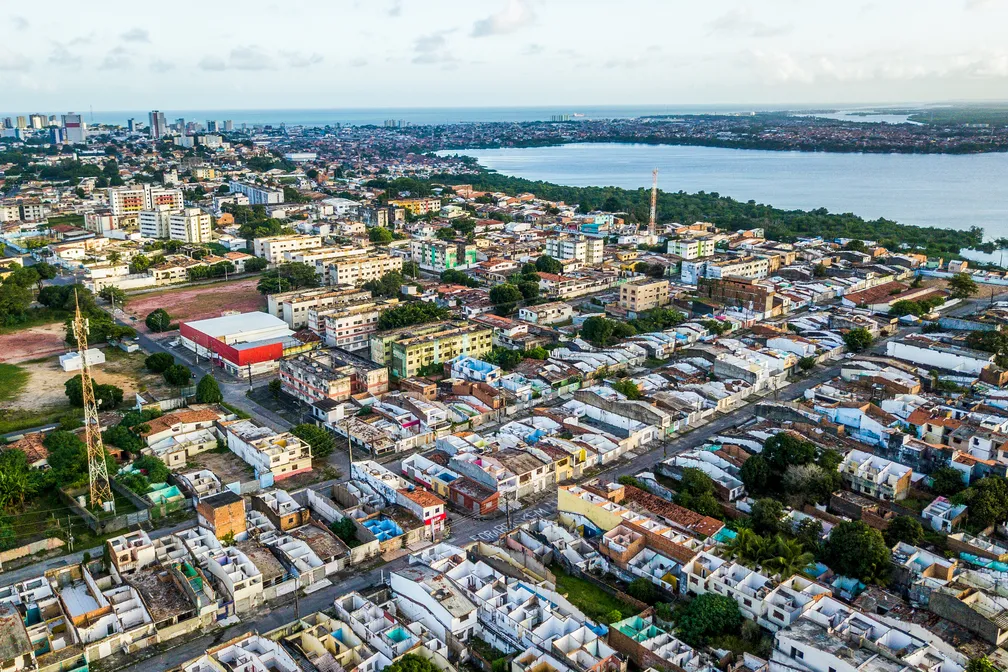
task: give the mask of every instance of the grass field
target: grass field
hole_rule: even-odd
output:
[[[0,363],[0,401],[7,401],[18,396],[28,380],[29,376],[28,372],[21,367],[11,364]]]
[[[36,410],[16,409],[0,409],[0,434],[6,434],[45,425],[59,422],[63,415],[74,410],[68,404],[63,408],[48,408]]]
[[[588,617],[600,623],[608,623],[610,614],[615,611],[620,612],[620,619],[638,613],[635,608],[611,595],[589,581],[569,575],[558,565],[551,565],[550,570],[555,575],[557,582],[557,591],[562,594]]]

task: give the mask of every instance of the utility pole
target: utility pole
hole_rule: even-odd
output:
[[[247,366],[249,389],[250,393],[253,389],[252,378],[251,364],[250,362]]]
[[[295,611],[296,619],[300,620],[299,599],[300,579],[300,575],[295,577],[295,588],[294,592],[295,604]]]

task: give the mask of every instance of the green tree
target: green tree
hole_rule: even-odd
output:
[[[244,269],[245,272],[252,273],[261,271],[267,268],[268,262],[264,259],[257,257],[245,260]]]
[[[130,272],[134,274],[141,274],[146,272],[152,264],[151,260],[145,254],[137,254],[130,260]]]
[[[516,350],[500,347],[496,347],[488,355],[484,357],[485,361],[498,366],[505,371],[513,370],[522,360],[522,354]]]
[[[107,411],[116,409],[122,402],[124,394],[122,389],[110,384],[99,384],[92,381],[92,387],[96,403],[100,411]],[[82,384],[82,376],[78,374],[65,382],[65,393],[72,406],[83,408],[84,404]]]
[[[695,647],[703,647],[713,638],[726,634],[738,634],[741,628],[742,616],[737,603],[732,598],[711,592],[702,594],[687,604],[677,621],[678,633],[683,641]]]
[[[312,424],[299,424],[291,430],[294,435],[309,444],[314,459],[324,460],[333,453],[335,446],[334,435],[325,429]]]
[[[821,551],[822,545],[823,527],[822,522],[814,518],[809,517],[802,520],[799,524],[796,533],[796,539],[806,551],[817,555]]]
[[[852,239],[844,245],[844,250],[860,252],[864,253],[867,249],[865,243],[861,240],[856,239]]]
[[[967,666],[965,672],[1000,672],[1000,670],[985,656],[977,658],[974,658],[969,661]]]
[[[897,543],[902,542],[915,546],[920,544],[924,537],[924,531],[922,526],[919,521],[912,517],[905,515],[900,515],[891,521],[888,527],[883,534],[885,540],[889,547],[894,547]]]
[[[933,471],[930,475],[932,480],[931,485],[932,490],[937,494],[942,496],[949,497],[957,494],[966,488],[962,472],[950,466],[946,466]]]
[[[781,431],[765,440],[761,455],[775,471],[782,473],[791,465],[804,465],[813,461],[816,453],[816,448],[814,444],[787,431]]]
[[[613,344],[624,338],[634,336],[636,332],[632,325],[598,316],[592,316],[584,321],[581,331],[581,337],[596,347],[605,347]]]
[[[268,388],[271,394],[274,398],[278,398],[282,389],[282,382],[278,379],[272,379],[268,384]]]
[[[775,534],[781,531],[783,525],[782,521],[784,514],[784,508],[780,501],[770,498],[764,498],[756,501],[752,508],[750,519],[753,530],[759,534],[764,535],[770,535]]]
[[[9,282],[4,282],[0,287],[0,322],[6,325],[16,324],[24,318],[32,302],[31,289]]]
[[[143,455],[135,459],[132,466],[143,473],[152,483],[162,483],[166,481],[171,473],[162,460],[153,455]]]
[[[74,485],[87,478],[88,470],[86,444],[75,434],[68,431],[57,430],[46,436],[43,442],[48,452],[47,460],[54,475],[55,482],[63,486]]]
[[[537,281],[524,281],[518,283],[517,287],[521,293],[523,299],[528,300],[532,300],[538,298],[540,289]]]
[[[655,586],[650,580],[643,578],[637,578],[630,583],[627,589],[627,593],[632,597],[642,602],[649,604],[654,604],[658,599],[659,595]]]
[[[491,301],[497,306],[515,304],[522,300],[522,294],[517,286],[507,283],[502,283],[490,289],[489,296]]]
[[[149,355],[145,360],[145,367],[150,371],[154,373],[163,373],[175,363],[174,358],[171,354],[163,352],[160,352]]]
[[[537,271],[553,274],[559,274],[563,269],[562,263],[559,261],[548,255],[542,255],[535,261],[535,267]]]
[[[1008,518],[1008,480],[999,476],[986,476],[953,497],[954,502],[968,505],[968,514],[971,524],[984,528]]]
[[[98,295],[105,300],[120,308],[124,307],[128,299],[125,291],[117,287],[109,285],[101,289]]]
[[[630,400],[637,400],[642,398],[642,394],[636,384],[631,379],[624,379],[616,382],[612,384],[612,388]]]
[[[430,323],[446,319],[451,315],[449,310],[438,307],[435,303],[421,302],[407,302],[382,312],[379,317],[378,324],[378,329],[382,330],[395,329],[413,325]]]
[[[148,314],[145,320],[145,324],[152,332],[161,333],[169,330],[171,326],[171,317],[168,312],[161,308],[158,308]]]
[[[816,356],[806,356],[799,359],[798,364],[799,368],[803,371],[808,371],[814,368],[817,362]]]
[[[860,521],[843,521],[833,528],[824,549],[827,563],[835,572],[842,575],[856,578],[866,583],[878,583],[887,581],[891,572],[890,557],[890,550],[880,532]]]
[[[744,462],[740,470],[739,476],[746,488],[747,492],[751,495],[757,496],[767,492],[769,480],[771,476],[771,470],[768,462],[760,453],[752,456]]]
[[[387,667],[385,672],[439,672],[438,668],[426,659],[415,654],[410,653],[403,656]]]
[[[845,344],[850,352],[857,353],[861,352],[869,348],[873,344],[874,339],[870,332],[864,326],[849,330],[843,337]]]
[[[977,284],[968,273],[957,273],[946,282],[952,298],[962,299],[966,299],[974,295],[979,291]]]
[[[379,226],[380,227],[373,227],[368,230],[368,235],[370,242],[381,244],[390,244],[394,239],[393,233],[387,229]]]
[[[196,399],[198,403],[209,404],[220,403],[224,400],[218,384],[214,376],[210,374],[206,374],[199,381],[196,392]]]
[[[390,298],[395,297],[400,294],[402,285],[405,284],[405,279],[399,272],[393,271],[384,275],[379,279],[375,280],[371,280],[363,284],[363,289],[371,292],[374,298]]]
[[[808,566],[814,562],[815,557],[813,553],[807,551],[799,541],[794,539],[787,539],[777,534],[767,547],[767,555],[762,562],[763,567],[784,580],[804,571]]]
[[[189,385],[192,378],[192,374],[190,370],[187,366],[180,364],[173,364],[162,373],[166,383],[175,387],[181,387]]]

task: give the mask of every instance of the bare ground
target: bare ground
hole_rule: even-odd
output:
[[[132,296],[126,306],[126,312],[136,319],[132,326],[145,334],[147,330],[144,320],[148,314],[158,308],[164,308],[172,318],[173,322],[212,318],[220,316],[225,311],[253,312],[265,308],[267,300],[255,289],[259,278],[247,278],[238,281],[150,292]]]
[[[0,362],[11,363],[18,363],[64,353],[68,349],[65,340],[65,328],[62,322],[33,327],[6,334],[0,334]]]

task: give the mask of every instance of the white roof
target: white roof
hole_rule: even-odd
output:
[[[231,315],[189,322],[185,323],[189,327],[209,336],[216,338],[235,335],[244,332],[255,332],[273,329],[284,330],[288,333],[291,333],[284,320],[263,312],[251,312],[235,315]]]

